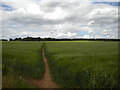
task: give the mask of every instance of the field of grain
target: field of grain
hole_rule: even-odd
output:
[[[20,88],[35,88],[35,86],[30,84],[23,79],[26,78],[31,78],[42,79],[45,71],[44,64],[42,56],[42,47],[44,47],[45,51],[45,55],[47,58],[48,63],[50,70],[51,75],[53,80],[61,87],[66,88],[111,88],[118,87],[118,42],[112,42],[106,41],[108,42],[102,41],[44,41],[44,43],[41,41],[5,41],[3,42],[2,43],[2,64],[3,76],[3,80],[2,85],[3,83],[3,88],[9,87]]]
[[[77,87],[88,88],[111,88],[118,87],[118,42],[106,42],[96,41],[90,42],[86,41],[80,42],[79,41],[73,42],[66,42],[60,41],[62,42],[46,42],[46,46],[45,51],[47,59],[48,57],[48,62],[50,67],[53,78],[60,86],[67,88]]]
[[[43,78],[44,68],[44,64],[42,58],[41,42],[36,41],[32,42],[33,41],[28,42],[20,41],[16,42],[18,41],[13,42],[15,41],[8,42],[9,41],[5,42],[2,42],[2,65],[3,69],[2,67],[3,73],[2,72],[3,76],[3,88],[7,88],[8,86],[8,88],[12,87],[17,88],[22,88],[35,87],[30,85],[25,81],[22,79],[24,78],[36,78],[40,79]]]

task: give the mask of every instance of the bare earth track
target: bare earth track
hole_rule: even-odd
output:
[[[42,54],[44,62],[45,68],[44,78],[40,80],[36,79],[29,79],[28,81],[32,84],[38,87],[39,88],[59,88],[59,86],[54,82],[53,81],[51,77],[49,68],[46,57],[45,58],[44,48],[42,48]]]

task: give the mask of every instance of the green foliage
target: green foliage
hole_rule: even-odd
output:
[[[62,42],[46,42],[46,47],[45,52],[48,59],[48,61],[50,68],[52,72],[51,73],[53,77],[53,79],[63,87],[68,88],[76,87],[89,88],[113,88],[118,87],[118,63],[118,42],[104,42],[99,41],[87,42],[64,42],[60,41]]]
[[[15,88],[20,87],[18,88],[32,87],[32,85],[29,85],[24,79],[20,79],[20,77],[35,78],[39,78],[40,80],[43,76],[44,70],[44,64],[42,58],[42,47],[46,48],[45,49],[45,54],[47,57],[48,63],[50,67],[51,71],[51,75],[52,75],[54,80],[63,87],[68,88],[76,87],[91,88],[111,88],[118,87],[118,42],[110,42],[92,41],[94,42],[83,41],[79,42],[79,41],[70,42],[65,41],[55,42],[47,42],[47,41],[43,43],[36,41],[18,41],[5,42],[4,40],[3,44],[2,51],[2,55],[3,83],[3,87],[7,88],[13,87]]]
[[[11,41],[7,42],[3,42],[2,45],[3,45],[2,50],[2,62],[3,78],[4,76],[3,80],[3,85],[5,86],[13,86],[13,87],[15,86],[14,83],[18,84],[17,86],[19,87],[19,82],[15,82],[17,81],[17,75],[18,77],[20,76],[30,78],[36,78],[40,79],[43,78],[44,68],[44,63],[42,59],[42,53],[41,46],[41,42],[35,41],[28,41],[30,42],[24,41]],[[6,84],[4,85],[4,82],[8,82],[6,81],[12,81],[12,83],[10,83],[14,85],[7,85],[7,84],[11,84],[9,83]],[[16,76],[15,79],[8,79],[11,78],[9,77],[14,78],[13,74],[14,75]],[[8,78],[7,79],[4,80],[4,78]],[[20,87],[21,87],[24,85],[22,84]],[[24,82],[25,81],[20,81],[20,82]]]
[[[14,71],[12,74],[10,73],[4,76],[3,76],[2,80],[3,78],[2,84],[2,88],[36,88],[36,87],[32,85],[22,78],[20,78],[20,76],[14,74]]]

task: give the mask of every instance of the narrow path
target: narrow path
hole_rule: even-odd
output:
[[[42,54],[45,67],[45,69],[44,78],[42,80],[30,79],[30,81],[31,83],[39,88],[58,88],[59,86],[54,82],[53,81],[51,77],[49,68],[46,57],[45,58],[44,48],[42,48]]]

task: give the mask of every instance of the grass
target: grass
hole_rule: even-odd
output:
[[[58,83],[61,87],[68,88],[113,88],[118,87],[118,42],[92,41],[50,41],[46,41],[45,48],[45,54],[47,58],[50,68],[52,77],[56,83]],[[2,85],[3,83],[3,88],[35,88],[35,87],[24,80],[24,78],[34,78],[41,79],[43,78],[44,68],[44,64],[42,58],[42,52],[41,47],[44,47],[42,43],[38,41],[3,41],[2,44],[2,62],[3,78]]]
[[[60,41],[62,42],[46,42],[46,46],[45,51],[48,61],[51,71],[52,76],[56,83],[57,82],[61,87],[68,88],[80,87],[85,88],[113,88],[118,87],[118,42],[106,42],[102,41],[86,42],[64,42]]]
[[[23,80],[23,78],[21,80],[20,77],[34,78],[40,79],[43,78],[44,68],[44,64],[42,59],[41,42],[37,41],[28,41],[30,42],[22,41],[9,41],[11,42],[7,41],[8,42],[4,41],[3,43],[2,41],[2,62],[3,78],[3,88],[7,88],[11,87],[15,88],[19,87],[18,88],[30,87],[32,85],[30,85]]]

